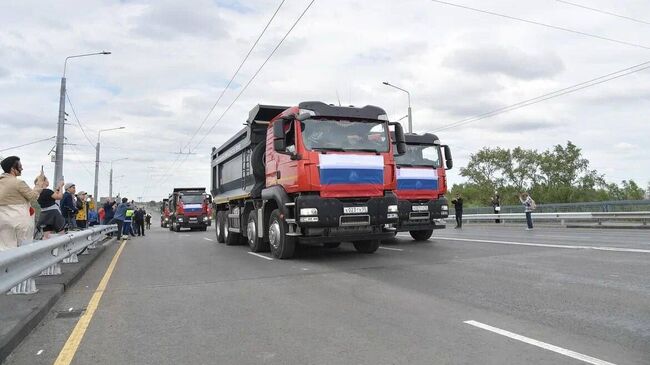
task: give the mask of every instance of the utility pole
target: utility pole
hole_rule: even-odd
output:
[[[122,158],[120,159],[114,160],[110,162],[109,184],[109,197],[112,198],[113,196],[113,163],[119,161],[128,160],[128,158]]]
[[[58,120],[57,129],[55,157],[54,185],[58,184],[59,182],[63,180],[63,160],[65,137],[64,133],[65,123],[65,109],[66,87],[66,71],[68,59],[75,58],[97,55],[107,55],[112,53],[104,51],[95,53],[77,55],[65,57],[63,74],[61,79],[60,100]]]
[[[98,133],[96,148],[95,174],[94,179],[94,196],[97,202],[98,196],[98,185],[99,173],[100,151],[100,138],[101,132],[108,131],[123,129],[126,127],[118,127],[116,128],[112,128],[99,130]]]

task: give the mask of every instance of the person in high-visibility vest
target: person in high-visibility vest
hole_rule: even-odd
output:
[[[135,237],[135,235],[132,228],[132,223],[134,212],[133,206],[129,205],[126,211],[125,216],[123,231],[123,235],[131,236]]]

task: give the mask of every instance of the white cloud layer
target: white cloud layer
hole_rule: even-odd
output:
[[[187,143],[281,0],[114,1],[98,0],[47,2],[30,0],[3,2],[0,13],[0,94],[3,106],[0,110],[0,149],[55,135],[61,77],[65,56],[108,49],[113,55],[69,60],[67,72],[68,90],[78,116],[94,144],[99,129],[122,126],[127,129],[102,134],[100,195],[107,195],[109,161],[129,157],[115,164],[115,191],[131,197],[160,200],[174,186],[209,185],[209,151],[239,130],[249,111],[257,103],[293,105],[305,100],[337,101],[337,94],[343,104],[383,106],[394,120],[406,115],[406,95],[380,83],[387,80],[411,91],[415,131],[427,131],[649,60],[650,51],[419,0],[391,1],[318,0],[245,93],[191,156],[173,154]],[[442,140],[452,146],[457,166],[464,166],[470,154],[485,146],[545,148],[571,140],[583,149],[593,166],[612,180],[633,179],[645,186],[650,177],[650,128],[647,122],[650,109],[650,71],[643,71],[572,94],[438,133]],[[494,1],[462,0],[463,4],[644,45],[649,26],[548,1]],[[305,0],[288,0],[204,127],[189,145],[193,147],[219,117],[309,2]],[[67,104],[68,119],[64,171],[66,179],[91,192],[93,184],[94,148],[84,137]],[[22,157],[28,181],[43,165],[50,176],[54,170],[48,154],[54,144],[47,142],[0,153]],[[592,1],[591,6],[633,16],[650,15],[650,3],[641,0],[620,2]],[[456,168],[449,173],[451,183],[462,181]]]

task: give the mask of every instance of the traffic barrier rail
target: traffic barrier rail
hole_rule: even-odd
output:
[[[551,203],[545,204],[537,202],[536,212],[541,213],[559,213],[564,212],[568,213],[575,212],[620,212],[627,211],[631,212],[644,211],[650,211],[650,199],[642,200],[627,200],[605,201],[585,202],[563,203]],[[476,207],[470,206],[465,206],[463,210],[465,214],[489,214],[494,213],[494,206],[488,206]],[[522,211],[522,204],[514,205],[501,205],[501,209],[500,213],[517,213]],[[450,214],[455,212],[453,204],[449,204]]]
[[[533,212],[533,220],[559,221],[563,226],[567,220],[578,221],[592,221],[600,224],[604,221],[640,221],[645,227],[650,219],[650,211],[639,211],[635,212],[571,212],[549,213],[539,213]],[[519,213],[463,214],[463,221],[471,222],[472,221],[493,221],[497,220],[506,221],[520,221],[525,220],[525,213]],[[455,215],[450,215],[448,219],[455,219]]]
[[[37,291],[33,278],[40,275],[57,275],[61,274],[60,262],[69,263],[77,262],[76,255],[88,248],[92,249],[107,233],[117,232],[117,225],[103,225],[92,227],[84,230],[71,232],[64,235],[58,235],[46,240],[37,241],[4,251],[0,251],[0,294],[11,290],[10,294],[31,294]]]

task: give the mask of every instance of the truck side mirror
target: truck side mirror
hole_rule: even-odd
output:
[[[388,125],[393,125],[395,130],[395,145],[397,149],[397,155],[401,156],[405,154],[406,152],[406,146],[404,133],[401,124],[397,122],[392,122]]]
[[[274,150],[279,153],[286,153],[286,137],[284,131],[285,119],[279,119],[274,122],[273,127],[273,132],[274,138],[273,142]]]
[[[442,145],[443,149],[444,149],[445,161],[446,170],[449,170],[453,168],[453,163],[451,151],[449,146],[447,145]]]

